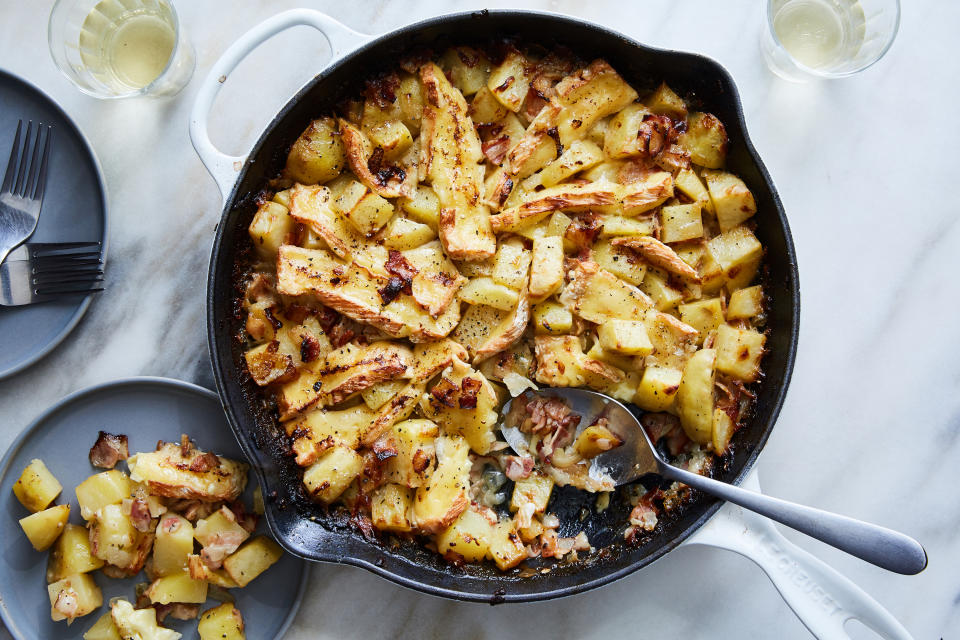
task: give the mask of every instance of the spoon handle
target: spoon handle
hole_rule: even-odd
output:
[[[919,574],[927,565],[927,554],[917,541],[899,532],[848,517],[774,498],[661,463],[660,470],[662,475],[765,516],[875,565],[894,572],[907,575]]]

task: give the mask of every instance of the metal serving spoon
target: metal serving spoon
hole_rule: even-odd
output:
[[[600,393],[577,388],[548,388],[526,393],[546,397],[558,397],[566,401],[574,412],[582,416],[577,434],[591,424],[602,412],[609,422],[608,429],[623,440],[623,445],[594,457],[588,474],[595,479],[608,478],[617,486],[633,481],[648,473],[655,473],[668,479],[677,481],[765,516],[882,568],[902,574],[913,575],[921,572],[927,565],[927,553],[917,541],[899,532],[844,516],[789,502],[747,490],[675,467],[664,460],[635,415],[621,403]],[[526,436],[515,426],[502,424],[501,431],[508,444],[521,456],[530,455]],[[512,400],[503,407],[502,416],[507,416]]]

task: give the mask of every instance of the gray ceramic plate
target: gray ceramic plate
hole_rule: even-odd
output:
[[[36,242],[101,241],[106,256],[107,218],[107,204],[106,191],[100,168],[92,149],[73,121],[44,93],[22,79],[0,70],[0,175],[4,172],[19,118],[54,126],[46,193],[37,229],[29,241]],[[92,300],[89,296],[85,298],[76,297],[59,302],[19,307],[0,307],[0,379],[10,376],[37,361],[59,344],[79,321]]]
[[[31,459],[40,457],[65,488],[57,502],[71,504],[71,522],[81,524],[73,487],[98,470],[90,465],[86,457],[100,430],[128,435],[130,452],[152,450],[158,440],[177,441],[182,433],[190,434],[200,448],[243,460],[243,456],[226,423],[218,397],[213,392],[188,383],[162,378],[133,378],[100,385],[70,395],[44,413],[18,437],[0,463],[0,612],[9,631],[19,640],[55,640],[78,639],[106,610],[106,606],[70,625],[52,622],[46,588],[45,571],[48,552],[35,552],[19,527],[18,520],[28,514],[12,493],[12,486]],[[280,561],[243,589],[231,590],[247,624],[246,637],[258,640],[282,637],[303,598],[308,572],[308,564],[287,554]],[[146,580],[143,575],[123,580],[108,579],[97,571],[94,578],[103,591],[104,602],[121,595],[133,601],[135,584]],[[184,634],[184,640],[197,639],[196,621],[168,620],[171,627]],[[249,506],[255,482],[252,474],[244,500]],[[204,609],[218,604],[209,599]]]

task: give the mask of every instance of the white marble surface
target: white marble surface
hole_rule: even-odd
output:
[[[930,0],[905,2],[900,36],[886,59],[857,77],[833,83],[797,85],[778,80],[763,66],[756,43],[761,26],[759,2],[643,2],[528,0],[521,6],[565,12],[614,27],[652,45],[695,51],[714,57],[731,71],[741,90],[750,133],[777,184],[790,219],[799,257],[803,305],[799,355],[788,400],[759,464],[766,492],[900,529],[925,543],[931,566],[917,578],[892,575],[791,532],[789,537],[853,579],[893,612],[918,639],[957,638],[960,628],[960,502],[956,499],[960,450],[959,286],[960,210],[954,189],[956,173],[959,4]],[[217,190],[191,148],[186,125],[197,81],[175,99],[99,102],[78,93],[54,68],[46,49],[46,16],[52,0],[0,3],[0,66],[39,84],[79,122],[103,163],[112,207],[108,288],[66,344],[20,376],[0,383],[0,449],[51,402],[87,385],[125,376],[158,374],[212,385],[204,334],[204,277],[213,230],[222,209]],[[418,638],[803,638],[810,637],[756,567],[732,554],[700,548],[678,550],[640,573],[585,595],[541,604],[497,607],[448,602],[410,592],[357,569],[317,565],[310,593],[288,638]],[[215,109],[214,139],[231,152],[244,152],[275,110],[324,64],[326,45],[317,33],[302,27],[259,51],[230,79]],[[417,2],[241,1],[182,0],[179,7],[198,50],[198,78],[238,34],[285,7],[308,5],[325,11],[358,30],[377,33],[441,13],[484,6],[434,0]]]

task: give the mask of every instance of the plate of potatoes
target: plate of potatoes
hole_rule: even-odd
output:
[[[49,409],[21,434],[0,463],[0,537],[5,543],[0,556],[0,615],[11,634],[17,639],[150,640],[229,640],[281,638],[301,603],[308,575],[308,564],[283,552],[270,535],[262,515],[263,497],[225,421],[217,394],[188,383],[162,378],[134,378],[104,384],[75,393]]]

